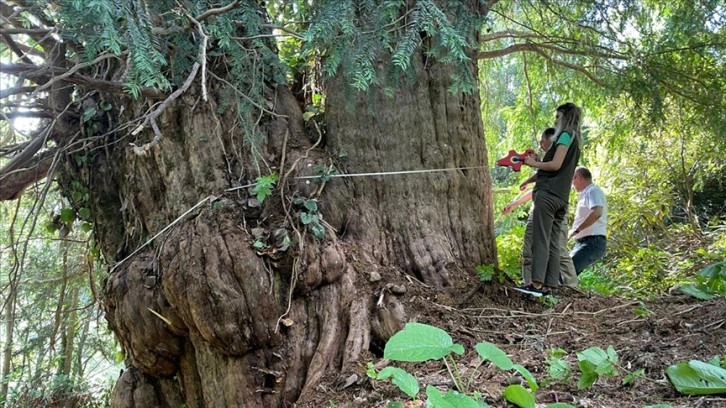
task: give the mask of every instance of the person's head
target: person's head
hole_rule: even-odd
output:
[[[576,191],[579,192],[583,191],[584,189],[592,183],[592,175],[589,169],[581,166],[576,168],[572,181],[572,184]]]
[[[576,137],[580,135],[582,114],[581,108],[573,103],[569,102],[557,107],[555,125],[557,135],[558,134],[563,131],[567,131],[572,137]]]
[[[542,150],[546,152],[551,147],[555,133],[555,128],[546,128],[540,136],[539,145]]]

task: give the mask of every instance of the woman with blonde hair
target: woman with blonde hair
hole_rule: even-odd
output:
[[[581,108],[572,103],[566,103],[556,108],[555,133],[555,141],[540,162],[530,156],[525,159],[524,164],[538,169],[533,194],[534,209],[533,218],[532,262],[532,282],[516,289],[538,297],[551,294],[552,289],[559,287],[560,267],[560,235],[565,220],[572,180],[580,155],[581,121],[582,117]]]

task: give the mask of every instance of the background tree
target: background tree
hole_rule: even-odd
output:
[[[3,136],[4,153],[11,158],[0,172],[1,199],[15,199],[33,181],[52,174],[70,205],[72,218],[92,222],[97,246],[110,268],[104,291],[105,314],[124,349],[126,369],[113,390],[117,406],[280,406],[293,403],[312,389],[327,370],[348,372],[366,352],[373,351],[408,318],[400,299],[401,286],[422,284],[436,289],[440,302],[453,303],[475,288],[474,266],[496,263],[490,183],[480,105],[477,59],[532,50],[542,61],[571,69],[573,85],[583,77],[606,85],[603,79],[626,78],[628,84],[649,79],[641,65],[656,60],[653,55],[640,55],[641,44],[626,44],[606,22],[615,11],[641,7],[638,3],[576,2],[560,9],[547,2],[448,1],[280,2],[115,2],[111,0],[35,2],[2,0],[3,74],[16,80],[1,90],[5,120],[28,116],[40,119],[40,127],[25,138],[16,130]],[[549,89],[542,112],[570,96],[563,91]],[[650,22],[635,12],[622,23]],[[388,174],[395,171],[445,169],[439,172]],[[387,173],[365,177],[335,177],[363,173]],[[654,5],[642,12],[667,14]],[[704,11],[718,9],[718,5],[703,2]],[[535,95],[530,85],[529,106],[534,107]],[[586,60],[596,73],[576,64]]]
[[[483,116],[487,130],[487,142],[496,158],[514,146],[535,148],[537,131],[551,123],[551,112],[563,94],[584,106],[587,121],[583,163],[593,170],[597,183],[606,189],[610,206],[609,249],[603,273],[610,270],[607,292],[618,286],[628,295],[661,292],[724,256],[723,178],[724,162],[724,103],[718,95],[724,87],[724,35],[725,9],[715,2],[652,4],[648,2],[621,2],[618,9],[551,5],[533,1],[515,6],[524,17],[515,19],[519,29],[507,31],[507,22],[495,21],[482,54],[496,59],[483,59],[481,75],[500,77],[499,81],[482,81]],[[518,271],[517,221],[512,217],[496,218],[502,267]],[[494,173],[497,190],[507,193],[495,195],[497,209],[516,193],[517,175],[497,168]],[[493,12],[504,14],[511,3],[500,2]],[[583,284],[602,275],[584,276]],[[574,25],[588,30],[571,30]],[[680,227],[684,219],[690,228]]]
[[[34,191],[26,191],[21,201],[4,203],[0,207],[1,230],[8,232],[0,237],[0,285],[3,289],[3,328],[2,385],[0,399],[5,406],[52,406],[57,403],[73,407],[98,398],[108,386],[109,377],[118,375],[118,369],[114,367],[115,347],[107,329],[97,297],[99,291],[98,280],[102,273],[96,252],[89,248],[89,231],[79,223],[75,231],[69,231],[60,216],[64,212],[57,192],[50,191],[42,201]],[[58,238],[58,228],[64,228],[63,239]]]

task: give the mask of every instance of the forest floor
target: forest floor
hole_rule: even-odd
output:
[[[409,320],[436,326],[448,332],[456,343],[461,344],[467,352],[454,358],[466,379],[480,362],[474,346],[481,341],[493,343],[505,351],[512,361],[526,367],[538,381],[540,388],[536,393],[537,408],[556,402],[564,402],[576,407],[609,408],[639,408],[659,404],[674,407],[726,407],[726,395],[694,397],[679,394],[668,380],[664,370],[670,365],[695,359],[705,361],[716,355],[726,355],[726,299],[700,301],[685,295],[666,295],[654,300],[641,302],[631,299],[604,296],[577,290],[560,288],[554,306],[498,284],[488,284],[454,302],[439,298],[426,289],[409,291],[403,301],[409,313]],[[388,381],[372,381],[366,378],[364,360],[359,375],[352,378],[326,378],[315,394],[298,403],[297,407],[386,407],[390,401],[402,401],[405,407],[425,407],[425,402],[413,401]],[[601,378],[588,388],[578,391],[577,384],[580,375],[576,353],[595,346],[605,349],[612,345],[619,357],[619,375],[612,378]],[[473,374],[471,389],[482,393],[484,401],[492,407],[515,407],[502,398],[504,387],[513,383],[527,384],[518,376],[485,363]],[[424,398],[426,385],[433,385],[444,391],[452,389],[453,384],[445,365],[440,360],[423,364],[389,362],[416,376],[421,386],[419,397]],[[548,349],[560,348],[567,352],[562,358],[573,368],[568,380],[548,381],[549,374]],[[626,385],[621,385],[625,374],[644,368],[645,375]],[[382,349],[380,355],[369,358],[379,369],[388,363],[382,359]]]

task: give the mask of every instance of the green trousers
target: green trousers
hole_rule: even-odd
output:
[[[567,249],[568,222],[566,218],[562,225],[561,231],[560,252],[560,277],[562,285],[574,288],[578,286],[578,279],[573,262]],[[524,284],[529,284],[532,280],[531,267],[532,269],[532,250],[533,228],[532,220],[533,214],[531,210],[527,221],[524,238],[522,253],[522,275]]]

